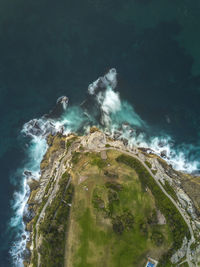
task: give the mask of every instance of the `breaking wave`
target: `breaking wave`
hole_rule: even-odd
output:
[[[58,99],[55,108],[41,118],[31,120],[24,125],[21,133],[27,138],[27,161],[23,168],[19,169],[16,174],[16,179],[21,180],[21,190],[15,193],[12,205],[14,214],[10,222],[10,227],[15,233],[15,240],[10,252],[15,266],[23,266],[23,259],[30,254],[26,249],[26,244],[29,239],[29,235],[25,228],[24,221],[30,220],[32,215],[28,213],[27,202],[30,190],[28,183],[29,179],[34,179],[38,180],[40,177],[40,163],[47,149],[46,137],[50,133],[54,135],[58,132],[66,134],[73,132],[80,134],[89,132],[89,128],[93,125],[98,126],[101,130],[110,135],[114,138],[124,140],[129,147],[136,146],[145,148],[147,152],[150,151],[162,157],[177,170],[188,172],[198,172],[200,167],[196,159],[191,157],[191,150],[196,156],[197,149],[189,145],[176,146],[172,138],[167,135],[155,136],[151,136],[151,127],[138,115],[130,104],[120,98],[120,93],[116,90],[117,86],[117,73],[115,69],[111,69],[105,76],[99,78],[89,85],[86,99],[78,106],[68,106],[68,99],[65,95]]]

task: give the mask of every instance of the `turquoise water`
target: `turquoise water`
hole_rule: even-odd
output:
[[[5,1],[1,2],[0,15],[0,123],[1,130],[0,149],[1,164],[0,211],[1,218],[0,223],[0,267],[12,266],[12,261],[8,251],[20,230],[20,222],[11,226],[10,219],[14,217],[13,207],[16,202],[13,194],[23,188],[23,181],[22,171],[25,166],[31,168],[35,153],[34,147],[39,142],[24,137],[21,133],[24,123],[34,118],[39,118],[53,108],[58,97],[66,94],[70,100],[68,109],[65,117],[72,123],[71,128],[78,128],[76,123],[88,123],[78,106],[86,97],[88,85],[113,67],[117,69],[118,75],[118,85],[116,89],[120,96],[121,109],[109,113],[111,120],[118,125],[125,120],[147,134],[140,136],[140,142],[146,142],[155,146],[155,138],[153,145],[150,136],[162,138],[167,136],[173,140],[173,149],[178,153],[183,150],[187,155],[188,162],[192,163],[199,159],[200,125],[200,111],[199,107],[200,95],[200,37],[199,33],[200,19],[200,5],[198,1],[192,0],[179,1],[137,0],[114,1],[108,0],[65,1],[61,0],[57,3],[53,1]],[[92,101],[94,110],[96,101]],[[74,117],[80,121],[73,121]]]

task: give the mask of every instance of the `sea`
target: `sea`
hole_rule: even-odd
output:
[[[196,0],[78,0],[35,0],[1,0],[0,9],[0,168],[0,267],[22,267],[24,259],[29,256],[25,245],[30,236],[25,230],[23,217],[27,212],[27,201],[29,194],[29,188],[27,184],[27,173],[36,179],[40,177],[40,163],[47,149],[46,135],[57,132],[84,134],[89,131],[90,126],[95,125],[115,138],[126,140],[129,146],[138,146],[152,149],[156,154],[161,155],[176,169],[196,175],[200,174],[200,23],[200,2]]]

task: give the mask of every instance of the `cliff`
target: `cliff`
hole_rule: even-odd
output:
[[[167,266],[171,262],[176,265],[182,261],[187,261],[190,267],[200,260],[198,257],[200,249],[199,242],[200,238],[199,234],[200,220],[199,216],[200,204],[197,195],[200,178],[177,172],[162,159],[153,153],[147,153],[144,149],[135,147],[127,147],[125,141],[114,140],[93,126],[89,134],[84,136],[77,136],[73,134],[66,136],[59,134],[54,136],[49,135],[47,140],[49,147],[41,164],[41,176],[39,182],[29,179],[31,193],[28,201],[29,209],[29,215],[25,220],[27,229],[30,233],[30,241],[27,246],[31,256],[23,264],[30,267],[41,266],[132,266],[144,266],[148,256],[155,259],[162,266]]]

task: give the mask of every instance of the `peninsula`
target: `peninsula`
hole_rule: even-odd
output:
[[[30,234],[30,240],[27,244],[27,249],[30,253],[24,260],[24,266],[29,267],[84,267],[93,266],[97,267],[106,266],[110,267],[147,266],[147,261],[152,261],[152,266],[191,266],[199,266],[200,260],[200,203],[198,195],[200,188],[200,178],[176,171],[160,157],[142,148],[134,147],[128,147],[125,140],[114,140],[94,126],[87,135],[79,136],[74,134],[64,135],[60,133],[48,136],[47,141],[49,147],[41,163],[41,176],[39,181],[29,178],[29,184],[31,192],[28,202],[28,213],[25,217],[26,229]]]

